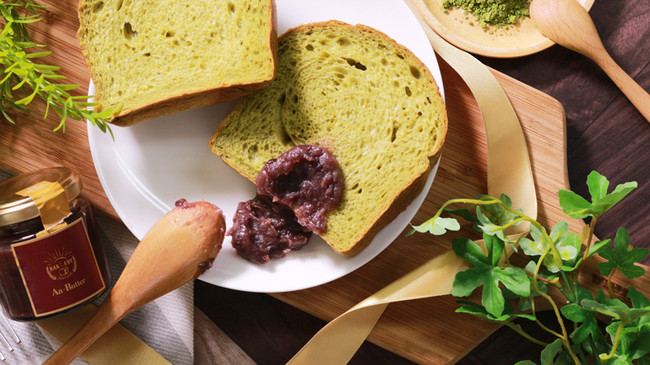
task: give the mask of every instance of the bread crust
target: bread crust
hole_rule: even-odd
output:
[[[261,80],[255,80],[242,84],[222,85],[215,87],[208,87],[189,92],[175,94],[170,89],[170,95],[164,98],[159,98],[135,108],[127,109],[121,109],[108,120],[111,124],[124,127],[132,125],[155,118],[167,115],[176,114],[184,111],[230,101],[242,97],[271,83],[277,74],[277,12],[275,0],[268,0],[270,4],[270,26],[267,32],[270,47],[268,55],[273,68],[269,78]],[[76,34],[81,50],[92,80],[96,79],[94,73],[94,68],[83,38],[83,17],[84,11],[91,0],[80,0],[78,6],[78,15],[80,26]],[[102,97],[100,88],[96,88],[95,101],[101,105],[97,110],[101,110]]]
[[[402,212],[406,210],[411,203],[420,193],[425,186],[428,176],[441,154],[437,154],[429,158],[429,164],[425,172],[421,174],[409,185],[399,193],[393,201],[389,208],[385,210],[375,222],[362,236],[354,245],[350,246],[348,250],[341,250],[337,251],[342,255],[347,256],[355,256],[368,246],[377,234],[382,229],[391,222]],[[332,244],[328,242],[331,246]]]

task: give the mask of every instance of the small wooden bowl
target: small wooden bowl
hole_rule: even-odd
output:
[[[445,10],[442,5],[442,0],[422,0],[428,9],[430,14],[425,14],[426,21],[438,34],[449,42],[460,48],[472,53],[484,56],[499,58],[510,58],[523,56],[535,53],[552,46],[554,43],[539,32],[530,18],[523,19],[519,24],[507,27],[493,27],[484,31],[474,16],[458,9]],[[589,10],[593,4],[594,0],[578,0],[585,9]]]

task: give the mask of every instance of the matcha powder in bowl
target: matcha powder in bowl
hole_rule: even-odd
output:
[[[515,24],[520,20],[529,16],[529,6],[530,0],[443,0],[442,4],[444,9],[458,8],[463,9],[466,13],[474,15],[484,30],[490,26],[503,27]]]

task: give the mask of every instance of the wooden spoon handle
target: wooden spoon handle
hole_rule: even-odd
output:
[[[110,295],[99,308],[90,320],[83,326],[69,339],[49,358],[42,365],[54,365],[69,364],[109,329],[123,318],[127,313],[127,311],[119,309],[119,306],[114,305]]]
[[[598,64],[626,96],[634,106],[635,106],[648,122],[650,122],[650,94],[646,91],[627,74],[611,57],[607,52],[602,52],[596,55],[593,55],[592,59]]]
[[[533,0],[530,5],[530,15],[541,33],[558,44],[587,56],[599,65],[646,119],[650,123],[650,95],[633,80],[625,71],[621,69],[611,57],[603,45],[593,21],[584,7],[577,0]]]

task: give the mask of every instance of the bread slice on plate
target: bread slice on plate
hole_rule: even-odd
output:
[[[77,34],[80,45],[96,89],[95,101],[100,103],[98,110],[109,108],[122,110],[111,120],[114,125],[126,126],[157,117],[235,99],[269,84],[276,75],[277,30],[274,0],[194,0],[190,1],[162,0],[137,1],[131,0],[79,0],[80,27]]]
[[[447,120],[444,102],[432,75],[425,65],[410,51],[379,31],[363,25],[354,26],[337,20],[303,25],[288,31],[278,39],[278,76],[270,85],[243,98],[220,125],[210,140],[210,149],[252,182],[265,163],[296,145],[315,144],[328,148],[338,160],[343,174],[345,188],[341,204],[327,214],[328,226],[322,236],[336,251],[344,255],[354,255],[366,247],[376,233],[407,206],[421,190],[444,141],[447,130]]]

